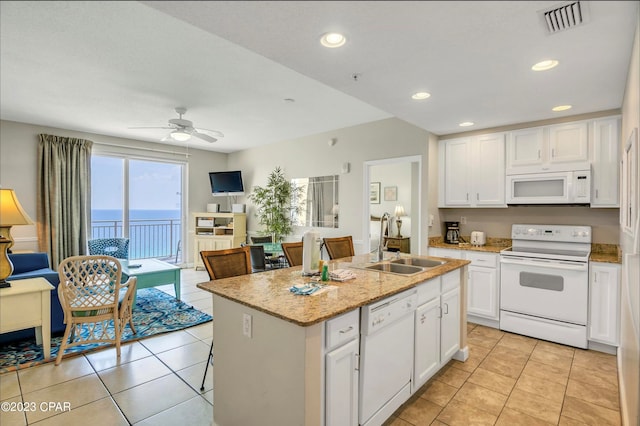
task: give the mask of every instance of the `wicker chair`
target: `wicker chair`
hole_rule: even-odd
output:
[[[330,259],[332,260],[347,257],[354,256],[354,249],[353,245],[352,236],[345,236],[347,237],[328,238],[324,238],[323,241]]]
[[[100,239],[88,240],[89,255],[105,255],[112,256],[119,259],[129,259],[129,238],[104,238]]]
[[[208,251],[201,251],[200,254],[211,280],[219,279],[252,273],[250,247],[248,246],[241,247],[229,249]]]
[[[294,266],[298,266],[302,265],[303,261],[303,242],[291,242],[285,243],[281,243],[283,252],[288,263],[290,267]]]
[[[115,344],[118,358],[120,356],[120,347],[122,331],[128,322],[133,332],[136,333],[132,319],[133,299],[135,294],[137,278],[131,276],[125,284],[121,284],[122,269],[119,261],[111,256],[71,256],[61,262],[58,268],[60,283],[58,287],[58,295],[64,314],[65,330],[55,364],[59,366],[66,348],[89,343],[110,343]]]

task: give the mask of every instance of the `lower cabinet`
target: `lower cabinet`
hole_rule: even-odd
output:
[[[204,264],[200,255],[200,251],[208,251],[228,249],[232,248],[233,241],[228,238],[215,238],[210,237],[206,238],[194,238],[194,268],[197,269],[197,267],[204,268]]]
[[[338,425],[358,425],[359,374],[359,323],[360,319],[359,308],[331,320],[327,321],[326,327],[325,346],[325,425],[329,426]]]
[[[590,262],[589,267],[589,313],[588,340],[614,346],[618,346],[619,342],[619,314],[620,296],[619,292],[620,284],[620,266],[616,264],[610,264],[594,262]]]
[[[445,364],[454,356],[459,349],[460,325],[460,272],[456,270],[440,277],[421,284],[418,288],[419,305],[415,313],[414,370],[412,392],[418,389],[425,383]]]
[[[499,321],[499,268],[498,255],[490,253],[483,253],[468,251],[466,253],[466,259],[472,262],[468,268],[468,288],[467,311],[468,315],[474,315],[497,321]]]

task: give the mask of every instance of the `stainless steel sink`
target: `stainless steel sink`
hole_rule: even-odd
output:
[[[425,270],[421,267],[396,263],[378,263],[370,266],[366,266],[365,269],[376,270],[380,271],[406,275],[410,275],[422,272]]]
[[[430,268],[439,266],[447,262],[444,261],[440,261],[428,259],[420,258],[400,258],[391,261],[392,264],[411,265],[426,268]]]

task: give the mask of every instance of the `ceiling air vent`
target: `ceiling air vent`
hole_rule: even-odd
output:
[[[587,18],[585,5],[578,1],[574,1],[557,5],[550,9],[542,10],[538,12],[543,20],[548,33],[552,34],[573,28],[586,22]]]

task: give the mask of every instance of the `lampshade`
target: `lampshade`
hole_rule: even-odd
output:
[[[183,142],[188,140],[192,137],[191,136],[190,134],[182,130],[175,130],[170,134],[171,138],[177,141]]]
[[[32,225],[33,221],[23,209],[15,193],[12,189],[0,189],[0,226],[27,225]]]
[[[399,217],[405,216],[406,214],[404,209],[402,205],[398,205],[395,207],[394,216]]]

